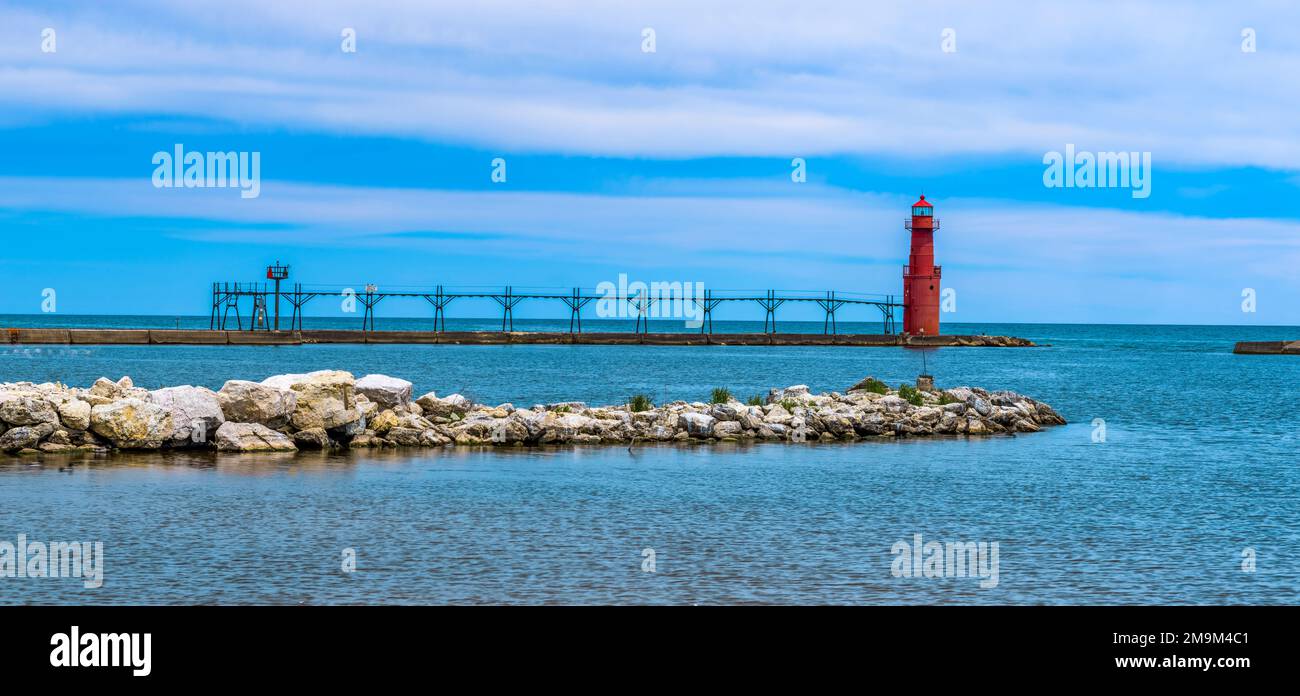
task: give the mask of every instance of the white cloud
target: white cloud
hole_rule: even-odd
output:
[[[277,2],[229,0],[220,4],[140,3],[65,10],[0,8],[0,85],[9,119],[91,114],[206,116],[259,126],[401,136],[527,151],[644,156],[886,154],[900,155],[1017,154],[1035,158],[1070,141],[1085,150],[1151,150],[1159,164],[1257,165],[1294,171],[1300,158],[1297,94],[1286,82],[1300,67],[1300,41],[1292,33],[1272,30],[1300,19],[1293,6],[1114,2],[1080,3],[637,2],[633,3],[503,2]],[[58,54],[39,53],[39,29],[47,25],[59,30]],[[344,25],[358,29],[359,53],[344,56],[337,48]],[[1260,32],[1258,53],[1240,52],[1240,30],[1248,25]],[[640,53],[640,29],[657,29],[657,53]],[[940,30],[957,29],[958,52],[940,52]]]

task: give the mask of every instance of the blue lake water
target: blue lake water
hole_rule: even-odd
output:
[[[1234,341],[1300,339],[1298,328],[1252,327],[1011,325],[944,325],[952,333],[1016,334],[1050,346],[1031,349],[658,346],[398,346],[319,345],[290,347],[8,346],[0,349],[0,380],[58,380],[79,385],[126,374],[145,387],[190,383],[219,388],[225,380],[328,368],[403,376],[423,391],[460,392],[487,403],[575,400],[610,404],[644,392],[657,400],[704,399],[715,385],[742,397],[801,382],[815,391],[841,389],[870,374],[894,384],[914,379],[924,363],[940,385],[1014,389],[1054,405],[1071,424],[1013,438],[913,440],[883,443],[598,447],[501,451],[464,449],[281,456],[186,454],[123,456],[67,467],[54,460],[0,459],[0,540],[103,541],[105,585],[88,590],[76,579],[0,578],[0,603],[1048,603],[1295,603],[1300,600],[1299,360],[1293,356],[1234,356]],[[928,541],[999,542],[998,586],[982,589],[975,578],[895,578],[891,547],[920,533]],[[143,325],[140,318],[0,317],[0,325]],[[355,550],[356,572],[341,572],[344,549]],[[879,324],[841,325],[841,331],[879,332]],[[781,326],[783,330],[822,331],[820,322]],[[644,549],[654,550],[655,572],[643,572]],[[1242,571],[1245,549],[1253,550],[1255,572]],[[1095,419],[1104,419],[1105,442],[1094,442]],[[516,328],[551,328],[544,322],[516,322]],[[208,325],[205,317],[184,319],[182,325]],[[174,326],[172,318],[150,318],[159,327]],[[394,320],[379,328],[420,327]]]

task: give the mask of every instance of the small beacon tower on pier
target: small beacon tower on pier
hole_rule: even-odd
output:
[[[903,331],[908,334],[933,336],[940,335],[939,310],[941,267],[934,265],[934,232],[939,229],[939,221],[933,217],[933,205],[922,195],[919,201],[912,206],[911,217],[904,227],[911,232],[911,247],[908,264],[903,270],[904,300],[904,312]]]

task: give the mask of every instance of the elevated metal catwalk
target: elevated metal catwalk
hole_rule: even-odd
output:
[[[705,290],[702,296],[680,297],[642,293],[627,295],[609,294],[575,287],[570,289],[536,289],[531,292],[519,292],[512,285],[496,289],[436,286],[426,289],[379,290],[376,285],[361,285],[364,289],[359,293],[347,287],[306,286],[298,282],[282,294],[260,282],[212,283],[212,296],[210,329],[227,330],[232,312],[237,329],[245,330],[240,304],[251,306],[247,330],[269,330],[278,325],[279,299],[285,299],[293,309],[288,330],[303,330],[304,306],[317,297],[331,297],[354,301],[362,307],[362,331],[375,331],[375,307],[385,299],[392,297],[423,298],[434,308],[434,331],[445,331],[446,307],[457,299],[491,299],[501,309],[502,331],[513,331],[513,310],[521,302],[554,301],[568,308],[570,317],[570,333],[582,331],[581,310],[592,302],[603,300],[628,305],[628,318],[636,318],[635,333],[649,333],[649,320],[655,317],[654,305],[669,302],[690,302],[700,309],[700,333],[713,333],[713,313],[721,303],[757,303],[764,311],[764,333],[777,333],[776,310],[786,303],[814,303],[824,312],[824,334],[837,334],[837,311],[847,306],[875,307],[880,313],[885,335],[895,333],[895,310],[905,306],[892,295],[867,295],[854,293],[782,291],[723,291]],[[267,316],[268,307],[275,307],[274,319]]]

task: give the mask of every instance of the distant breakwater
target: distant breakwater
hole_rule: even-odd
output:
[[[676,401],[657,405],[644,396],[632,396],[625,404],[591,407],[578,401],[527,406],[477,404],[457,393],[442,398],[431,392],[413,399],[412,382],[383,375],[367,375],[359,379],[345,371],[322,371],[274,376],[258,382],[231,379],[218,391],[188,385],[149,390],[136,387],[128,376],[115,382],[103,377],[87,388],[25,382],[0,384],[0,451],[24,455],[102,453],[121,450],[214,449],[220,452],[279,452],[378,447],[521,446],[658,442],[776,441],[795,442],[844,441],[933,436],[974,436],[1035,431],[1066,422],[1051,406],[1014,392],[965,387],[937,389],[927,376],[894,389],[869,376],[841,392],[814,394],[803,384],[774,390],[743,402],[716,388],[707,402]]]
[[[347,344],[440,344],[463,345],[530,344],[633,345],[727,345],[748,346],[771,345],[793,346],[814,345],[879,347],[902,346],[927,347],[1033,347],[1034,343],[1026,339],[1006,336],[964,335],[921,336],[896,334],[726,333],[541,332],[507,331],[359,331],[352,330],[257,331],[184,329],[79,329],[57,328],[7,328],[0,331],[0,341],[28,345],[56,344],[87,345],[289,345],[338,343]]]
[[[1300,340],[1287,341],[1237,342],[1234,347],[1234,353],[1239,354],[1268,355],[1300,355]]]

